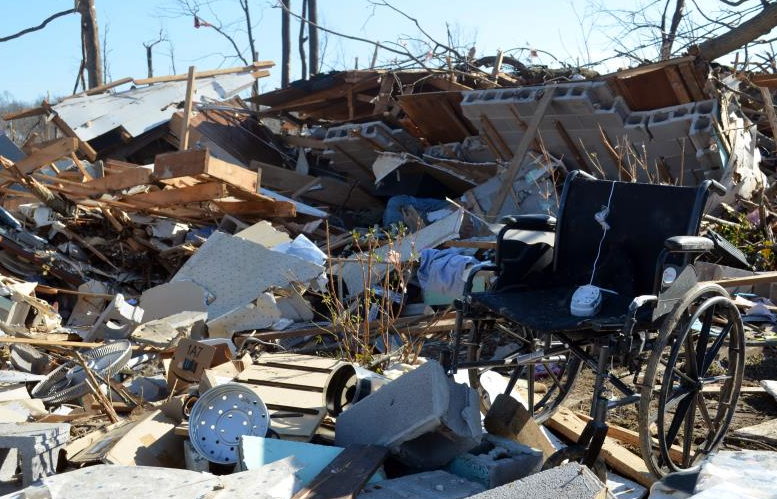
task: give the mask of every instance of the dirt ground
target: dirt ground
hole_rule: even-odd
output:
[[[742,449],[777,450],[762,442],[744,441],[730,434],[733,430],[754,425],[777,418],[777,401],[766,392],[759,393],[742,393],[738,401],[735,415],[729,428],[729,433],[723,443],[723,448],[734,450]],[[777,380],[777,349],[772,347],[748,347],[743,386],[759,386],[759,380]],[[590,369],[584,368],[580,374],[578,381],[563,405],[571,409],[587,413],[590,409],[591,396],[595,377]],[[608,423],[639,431],[637,404],[614,409],[608,413]],[[639,454],[639,447],[626,445]]]

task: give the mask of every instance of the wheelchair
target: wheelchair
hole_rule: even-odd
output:
[[[697,187],[687,187],[598,180],[581,171],[571,171],[564,182],[557,218],[545,215],[508,216],[498,236],[495,263],[480,265],[470,273],[462,299],[455,301],[457,317],[447,362],[450,375],[467,369],[471,385],[479,392],[484,413],[490,406],[490,399],[480,379],[486,371],[501,368],[510,372],[505,393],[510,395],[520,379],[529,410],[539,424],[551,417],[572,390],[584,364],[595,373],[589,422],[576,447],[586,450],[581,459],[587,464],[595,462],[607,431],[606,418],[609,410],[637,403],[641,454],[648,468],[657,476],[693,468],[722,443],[736,409],[745,365],[745,338],[741,315],[726,290],[714,283],[697,281],[696,260],[718,248],[711,238],[698,236],[702,217],[711,191],[723,196],[727,190],[715,180],[706,180]],[[604,290],[599,312],[587,317],[571,315],[570,300],[577,287],[590,283]],[[502,358],[489,358],[486,343],[507,336],[516,350]],[[527,231],[544,234],[554,243],[518,244],[507,235]],[[472,293],[472,282],[478,271],[492,271],[497,279],[487,291]]]

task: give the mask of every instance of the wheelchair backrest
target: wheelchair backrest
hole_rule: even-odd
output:
[[[687,187],[640,183],[616,182],[613,190],[613,181],[592,179],[575,170],[567,177],[563,190],[556,233],[554,256],[554,276],[561,283],[572,285],[588,284],[604,229],[594,217],[607,205],[612,189],[612,196],[606,222],[610,226],[603,241],[593,284],[631,296],[654,293],[654,282],[657,260],[667,238],[684,235],[697,235],[708,193],[707,186]]]

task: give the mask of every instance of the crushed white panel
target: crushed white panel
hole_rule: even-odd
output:
[[[191,281],[179,281],[162,284],[148,289],[141,294],[139,305],[144,311],[143,320],[146,322],[164,318],[182,312],[207,312],[207,293],[202,287]]]
[[[234,234],[234,235],[269,248],[272,248],[280,244],[290,242],[291,240],[288,234],[277,229],[270,223],[266,221],[261,221]]]
[[[328,213],[322,210],[315,208],[272,191],[265,188],[260,188],[258,193],[278,201],[282,201],[294,203],[297,214],[302,214],[320,218],[328,218]]]
[[[219,232],[215,232],[186,263],[173,278],[172,281],[193,281],[207,290],[215,298],[208,306],[208,318],[212,320],[249,303],[271,288],[287,288],[292,282],[308,283],[316,278],[323,272],[324,268],[299,258],[274,251],[242,238]]]
[[[457,211],[431,224],[414,233],[405,236],[399,245],[385,245],[375,250],[372,264],[373,274],[371,281],[373,285],[379,284],[380,278],[389,268],[389,264],[381,264],[376,262],[377,258],[385,262],[391,250],[398,252],[400,261],[405,262],[418,258],[422,250],[435,247],[458,236],[463,217],[463,211]],[[348,288],[348,295],[352,296],[362,292],[364,288],[364,275],[367,265],[367,256],[363,254],[349,256],[349,259],[364,259],[364,263],[356,262],[348,262],[342,265],[338,270]]]
[[[281,319],[282,315],[274,297],[271,293],[262,293],[255,301],[232,310],[223,315],[213,319],[207,323],[209,338],[231,338],[234,333],[248,330],[268,328]]]
[[[173,113],[177,111],[177,104],[185,99],[187,81],[177,81],[157,84],[116,93],[107,93],[90,96],[73,97],[53,106],[53,110],[69,125],[81,140],[88,141],[121,126],[134,138],[143,133],[169,121]],[[221,100],[227,99],[252,85],[255,79],[250,73],[239,73],[197,79],[195,98],[200,101],[204,99]]]

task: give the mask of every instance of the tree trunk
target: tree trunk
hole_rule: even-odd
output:
[[[148,45],[144,47],[146,48],[147,67],[147,72],[148,78],[152,78],[153,76],[153,57],[152,53],[153,45]]]
[[[85,50],[86,60],[86,67],[88,74],[88,88],[94,88],[103,84],[103,74],[100,45],[99,34],[96,11],[94,5],[94,0],[78,0],[78,11],[81,16],[81,27],[82,43]]]
[[[319,47],[317,22],[317,0],[307,0],[308,6],[308,18],[311,24],[308,24],[309,42],[309,72],[311,77],[319,72]]]
[[[307,19],[307,8],[308,0],[302,0],[302,5],[300,26],[298,42],[298,47],[300,56],[301,72],[300,78],[304,80],[307,79],[307,59],[305,51],[305,43],[307,39],[305,37],[305,30],[306,24],[305,19]]]
[[[706,41],[691,50],[691,53],[696,53],[705,59],[711,61],[743,47],[757,38],[770,32],[777,24],[777,3],[769,3],[763,10],[753,17],[727,32],[715,38]]]
[[[288,87],[291,77],[291,67],[290,54],[291,50],[290,27],[290,16],[289,12],[291,7],[291,0],[281,0],[283,5],[282,14],[282,24],[281,29],[282,41],[281,84],[282,88]]]
[[[683,16],[683,12],[685,5],[685,0],[676,0],[674,12],[671,21],[668,33],[662,33],[662,43],[660,51],[661,60],[667,60],[671,58],[672,47],[676,37],[679,26]],[[662,25],[662,29],[666,21],[666,12],[665,11]]]

